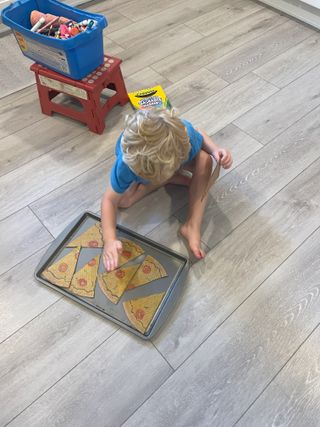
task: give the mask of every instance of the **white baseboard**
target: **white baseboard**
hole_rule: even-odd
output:
[[[320,0],[258,0],[274,8],[282,11],[320,30]]]

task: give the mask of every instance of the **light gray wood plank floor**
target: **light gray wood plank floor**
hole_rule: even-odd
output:
[[[105,51],[120,57],[128,91],[161,84],[182,116],[208,132],[219,144],[231,150],[234,157],[233,168],[223,172],[210,194],[203,225],[202,242],[207,255],[203,261],[193,262],[179,303],[158,335],[149,343],[140,340],[33,280],[33,272],[44,251],[70,221],[86,210],[99,213],[101,199],[114,158],[114,146],[131,106],[116,107],[108,114],[104,135],[91,134],[83,124],[58,115],[48,117],[41,114],[35,85],[24,88],[19,84],[15,93],[5,96],[14,85],[15,76],[3,86],[0,113],[0,426],[141,427],[171,427],[269,426],[318,427],[320,423],[320,335],[320,51],[318,31],[251,0],[106,0],[88,6],[92,11],[105,14],[110,22],[104,33]],[[131,208],[120,212],[118,222],[184,254],[189,254],[177,233],[188,212],[188,194],[184,187],[167,186],[151,194]],[[15,56],[17,71],[30,64],[21,56]]]

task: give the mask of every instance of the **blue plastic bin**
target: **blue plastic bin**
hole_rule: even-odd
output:
[[[102,15],[80,10],[54,0],[18,0],[2,10],[2,21],[13,30],[18,43],[23,54],[34,61],[58,72],[74,79],[81,79],[91,72],[103,63],[104,56],[102,31],[107,25],[107,19]],[[37,10],[43,13],[47,13],[68,18],[79,23],[85,19],[92,19],[98,22],[95,26],[69,39],[58,39],[30,31],[31,26],[30,19],[30,14],[33,10]]]

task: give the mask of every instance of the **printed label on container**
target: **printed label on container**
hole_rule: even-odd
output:
[[[88,98],[87,92],[83,89],[74,87],[74,86],[54,80],[41,75],[39,75],[39,78],[42,85],[58,91],[60,92],[60,91],[79,98],[87,100]]]
[[[13,33],[15,33],[16,39],[20,47],[23,52],[27,50],[28,48],[28,46],[25,39],[22,34],[16,31]]]
[[[23,53],[28,56],[35,61],[43,63],[47,65],[70,75],[70,71],[68,61],[65,52],[61,50],[39,43],[33,40],[21,35],[21,33],[14,31],[17,41]]]

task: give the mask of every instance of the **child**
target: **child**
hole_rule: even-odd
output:
[[[111,171],[110,182],[102,201],[102,224],[104,244],[103,257],[106,270],[110,271],[118,267],[118,259],[122,246],[116,235],[116,217],[118,207],[127,208],[149,193],[163,185],[169,183],[181,185],[189,185],[189,210],[186,222],[180,229],[181,234],[187,241],[190,249],[196,258],[200,259],[206,256],[200,245],[202,219],[207,199],[207,192],[219,170],[216,161],[225,169],[232,167],[232,158],[230,152],[217,146],[205,132],[195,129],[188,121],[179,119],[174,111],[160,110],[139,111],[127,117],[125,130],[120,136],[116,145],[116,160]],[[193,173],[191,178],[182,173],[185,169]]]

